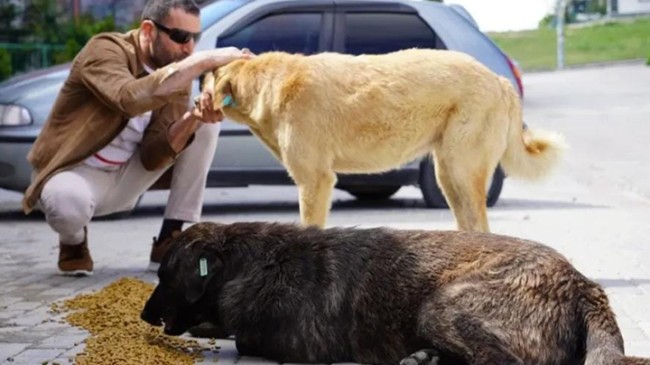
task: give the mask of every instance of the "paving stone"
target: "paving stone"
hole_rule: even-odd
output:
[[[7,310],[10,311],[14,310],[21,311],[30,311],[39,307],[45,306],[43,302],[24,301],[20,301],[7,306]]]
[[[0,363],[5,364],[8,358],[12,358],[20,353],[30,345],[29,343],[0,343]]]
[[[14,365],[39,365],[45,362],[50,362],[56,358],[65,351],[57,349],[33,349],[29,348],[19,353],[13,357],[13,361],[11,363]]]
[[[24,300],[22,296],[12,296],[6,295],[8,296],[4,296],[0,297],[0,310],[4,311],[5,310],[6,310],[8,306],[14,303]]]
[[[70,334],[65,332],[60,335],[56,335],[49,337],[37,344],[31,347],[33,348],[48,349],[46,348],[57,349],[69,349],[74,347],[78,345],[84,341],[88,336],[87,334]]]
[[[21,310],[4,310],[0,311],[0,321],[10,319],[16,318],[24,314],[27,311]]]
[[[62,360],[64,365],[67,362],[65,361],[70,362],[70,359],[73,359],[80,353],[85,349],[86,345],[85,343],[79,343],[79,344],[66,351],[62,354],[57,357],[57,360]]]

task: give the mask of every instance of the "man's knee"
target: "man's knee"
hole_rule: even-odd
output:
[[[183,151],[174,165],[174,175],[181,174],[189,174],[193,178],[204,175],[209,167],[213,159],[217,145],[218,138],[220,133],[220,126],[217,124],[213,125],[209,124],[203,124],[196,133],[195,139],[185,151]]]
[[[207,152],[209,154],[214,154],[217,143],[218,138],[220,134],[220,128],[221,128],[219,124],[202,124],[195,134],[195,139],[193,143],[187,148],[192,148],[192,145],[201,151]]]
[[[41,195],[41,203],[48,222],[56,231],[63,233],[68,231],[73,232],[80,230],[89,222],[92,217],[94,209],[94,204],[92,196],[88,190],[76,188],[73,186],[68,186],[64,188],[59,186],[48,188],[47,183]]]

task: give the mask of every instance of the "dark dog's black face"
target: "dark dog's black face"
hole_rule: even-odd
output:
[[[181,335],[190,328],[204,322],[210,322],[219,326],[217,308],[207,298],[206,290],[210,282],[217,278],[223,267],[222,261],[218,256],[218,248],[224,236],[219,234],[218,225],[201,223],[191,227],[178,236],[169,251],[165,256],[158,271],[159,283],[148,300],[141,314],[142,319],[152,325],[157,326],[164,325],[164,333],[170,335]]]

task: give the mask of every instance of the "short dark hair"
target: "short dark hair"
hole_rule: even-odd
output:
[[[142,20],[147,19],[159,22],[164,21],[172,9],[179,8],[188,13],[199,16],[200,12],[200,9],[194,0],[148,0],[144,7],[141,17]]]

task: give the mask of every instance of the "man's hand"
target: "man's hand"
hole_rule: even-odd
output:
[[[198,99],[195,102],[196,106],[192,111],[193,115],[205,123],[214,123],[222,121],[224,117],[220,109],[214,109],[214,89],[211,87],[214,83],[214,75],[212,71],[208,71],[205,75],[204,85],[205,87]],[[234,47],[228,47],[204,52],[204,56],[210,59],[217,68],[237,59],[249,59],[256,56],[246,48],[240,50]]]
[[[242,59],[249,59],[255,56],[248,49],[240,50],[234,47],[221,48],[197,52],[182,60],[176,63],[176,71],[162,82],[154,94],[157,95],[165,95],[179,90],[185,85],[189,85],[192,80],[207,72],[213,71],[235,60]]]
[[[224,117],[220,109],[214,109],[213,96],[213,91],[210,87],[202,92],[200,96],[196,107],[192,109],[192,114],[203,122],[206,123],[216,123],[222,121]]]
[[[247,49],[243,49],[241,50],[235,47],[226,47],[224,48],[218,48],[213,50],[209,50],[197,52],[194,56],[200,58],[205,67],[205,70],[213,70],[239,59],[249,59],[255,56]]]

